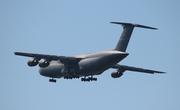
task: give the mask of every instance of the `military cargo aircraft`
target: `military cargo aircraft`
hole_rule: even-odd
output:
[[[42,76],[49,77],[49,82],[56,82],[56,78],[72,79],[79,78],[81,77],[81,81],[86,82],[93,81],[97,81],[97,78],[93,77],[93,76],[97,75],[101,75],[102,73],[108,69],[112,68],[116,69],[115,71],[111,73],[112,78],[118,78],[122,76],[125,71],[131,71],[148,73],[152,74],[157,73],[166,73],[164,72],[158,71],[129,66],[117,64],[129,55],[126,51],[130,38],[134,28],[135,27],[145,28],[150,29],[157,30],[157,28],[136,24],[120,22],[110,22],[114,24],[119,24],[123,26],[123,31],[117,44],[115,48],[111,50],[96,52],[96,53],[80,55],[76,56],[62,56],[56,55],[40,54],[32,53],[18,52],[14,52],[15,55],[18,55],[28,57],[32,57],[32,59],[27,62],[28,66],[32,67],[38,65],[40,66],[39,72]]]

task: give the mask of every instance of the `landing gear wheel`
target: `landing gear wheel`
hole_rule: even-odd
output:
[[[49,82],[53,82],[56,83],[56,80],[52,78],[53,79],[49,79]]]
[[[97,78],[92,77],[84,78],[86,77],[82,78],[81,77],[81,81],[85,82],[96,81],[97,81]]]
[[[81,81],[84,81],[84,78],[81,78]]]

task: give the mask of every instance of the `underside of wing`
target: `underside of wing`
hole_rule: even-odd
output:
[[[49,62],[54,61],[58,61],[58,60],[62,62],[60,63],[69,64],[76,64],[82,59],[80,58],[65,56],[50,55],[44,54],[29,53],[19,52],[14,52],[15,55],[23,56],[28,57],[32,57],[33,59],[29,61],[28,60],[28,65],[31,66],[35,66],[39,63],[39,65],[41,67],[47,67],[49,64]],[[41,62],[40,63],[38,62],[42,59],[45,59],[43,60],[45,61]]]
[[[153,74],[156,73],[166,73],[164,72],[158,71],[147,69],[135,67],[123,65],[122,65],[117,64],[112,67],[112,68],[121,70],[122,71],[131,71],[140,72]]]
[[[43,59],[47,59],[58,60],[59,58],[59,56],[53,55],[40,54],[32,53],[16,52],[13,53],[16,55],[23,56],[36,58]]]

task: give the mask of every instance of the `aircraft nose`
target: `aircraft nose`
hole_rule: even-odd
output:
[[[46,76],[46,72],[44,68],[40,68],[39,71],[40,75],[45,76]]]

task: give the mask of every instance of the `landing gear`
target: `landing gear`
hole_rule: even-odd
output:
[[[92,81],[97,81],[97,78],[92,77],[84,78],[86,77],[82,78],[81,77],[81,81],[87,82]]]
[[[56,83],[56,80],[52,78],[53,79],[49,79],[49,83],[50,82]]]
[[[95,78],[92,76],[90,77],[85,78],[87,77],[80,78],[82,79],[80,80],[84,82],[97,81],[97,78]],[[80,76],[73,75],[71,76],[64,76],[64,79],[79,79]]]
[[[79,76],[73,76],[75,75],[71,76],[65,76],[64,79],[75,79],[75,78],[79,79]]]

